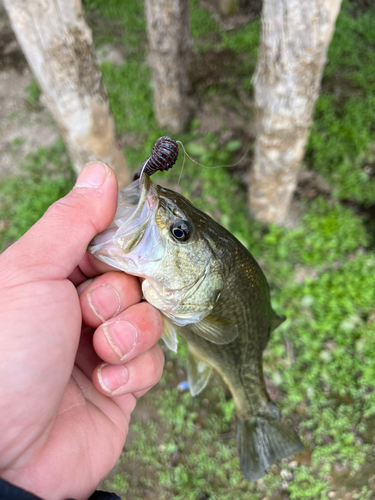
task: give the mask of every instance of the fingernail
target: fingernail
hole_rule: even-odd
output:
[[[104,183],[109,172],[108,166],[101,162],[95,161],[97,162],[91,162],[86,165],[81,172],[78,177],[75,186],[76,187],[96,188],[100,186]]]
[[[119,311],[121,307],[121,299],[119,293],[109,284],[103,284],[87,292],[87,297],[89,305],[94,314],[103,322],[115,316]]]
[[[112,394],[121,389],[128,382],[129,378],[129,374],[127,369],[122,365],[116,365],[104,364],[98,368],[98,379],[99,383],[103,390],[111,394]]]
[[[132,352],[136,345],[138,341],[138,331],[133,324],[125,321],[118,321],[107,324],[102,325],[103,330],[106,337],[108,341],[113,349],[119,356],[121,361],[122,361]]]

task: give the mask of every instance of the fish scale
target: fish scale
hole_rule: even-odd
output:
[[[217,370],[228,384],[235,399],[237,413],[245,414],[250,411],[253,415],[270,400],[262,385],[262,375],[259,371],[259,360],[267,341],[273,312],[270,305],[267,283],[261,270],[254,260],[249,266],[249,252],[243,247],[239,247],[236,239],[233,252],[229,252],[234,257],[228,270],[228,278],[218,301],[212,311],[211,315],[229,322],[236,318],[236,323],[239,331],[238,336],[233,342],[224,346],[213,344],[189,331],[189,326],[179,329],[179,333],[193,346],[196,354]],[[237,374],[233,377],[233,366],[237,367]],[[246,261],[246,269],[242,272],[242,263]],[[251,303],[253,307],[245,307]]]

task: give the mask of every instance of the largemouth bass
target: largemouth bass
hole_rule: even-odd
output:
[[[245,247],[225,229],[179,194],[153,183],[145,173],[141,178],[119,193],[117,214],[109,228],[95,237],[88,250],[97,258],[125,272],[142,278],[142,290],[147,301],[162,312],[165,327],[163,337],[168,347],[177,351],[177,333],[187,340],[188,346],[188,378],[191,392],[194,396],[205,388],[213,368],[221,375],[232,393],[237,417],[236,430],[240,464],[246,478],[250,481],[258,480],[274,462],[299,452],[303,446],[297,434],[281,421],[281,412],[267,394],[262,372],[262,356],[271,332],[285,319],[272,311],[267,281],[260,267]]]

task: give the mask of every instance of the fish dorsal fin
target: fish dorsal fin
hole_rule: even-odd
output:
[[[281,314],[279,315],[274,312],[273,311],[273,316],[271,322],[271,327],[270,332],[274,331],[279,325],[285,321],[286,317],[285,315]]]
[[[212,371],[212,368],[204,362],[195,357],[189,349],[188,354],[188,379],[190,391],[192,396],[195,396],[201,392],[205,388],[207,384]]]
[[[162,339],[163,339],[167,347],[174,352],[177,352],[178,341],[177,336],[176,327],[164,316],[163,315],[164,330],[162,335]]]
[[[219,345],[223,344],[227,344],[233,341],[238,335],[238,330],[237,325],[231,325],[213,316],[208,315],[202,320],[200,322],[188,325],[193,332],[209,341]]]

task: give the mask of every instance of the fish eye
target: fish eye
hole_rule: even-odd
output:
[[[170,229],[171,232],[175,239],[179,241],[186,241],[190,238],[191,234],[191,225],[189,221],[187,221],[179,219],[174,222]]]

